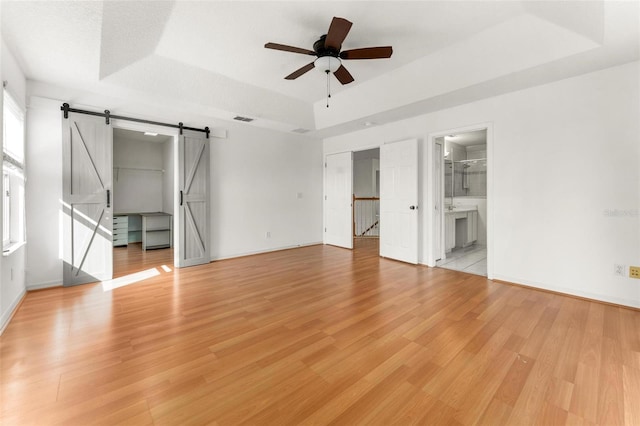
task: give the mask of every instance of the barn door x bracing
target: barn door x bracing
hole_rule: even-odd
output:
[[[63,199],[62,205],[63,229],[62,233],[63,247],[63,285],[68,286],[112,279],[112,218],[111,214],[112,186],[112,149],[113,139],[112,126],[105,124],[104,118],[73,113],[69,113],[68,119],[63,119]]]
[[[210,213],[209,190],[209,141],[200,134],[186,132],[179,137],[178,156],[179,189],[178,248],[176,255],[176,266],[183,267],[197,265],[210,262],[210,252],[209,221]]]

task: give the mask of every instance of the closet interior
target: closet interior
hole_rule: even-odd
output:
[[[127,252],[145,251],[153,249],[172,249],[173,243],[174,145],[174,137],[151,133],[146,133],[114,128],[113,140],[113,250],[127,250]],[[114,262],[114,269],[119,266]]]

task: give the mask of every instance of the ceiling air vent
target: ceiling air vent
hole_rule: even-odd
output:
[[[310,131],[309,129],[299,128],[292,130],[292,132],[302,134],[306,133]]]
[[[236,116],[235,115],[234,120],[245,122],[250,122],[254,120],[253,118],[246,117],[240,116]]]

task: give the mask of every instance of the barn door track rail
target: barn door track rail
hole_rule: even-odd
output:
[[[155,125],[179,129],[180,135],[182,135],[184,130],[196,131],[205,133],[208,140],[210,133],[209,126],[203,129],[184,126],[182,122],[175,124],[166,123],[118,115],[111,114],[109,110],[105,110],[104,112],[99,112],[70,108],[69,103],[63,103],[60,109],[64,114],[64,118],[68,119],[69,112],[78,113],[95,116],[104,117],[105,119],[105,124],[109,125],[111,119],[125,120],[140,123]]]

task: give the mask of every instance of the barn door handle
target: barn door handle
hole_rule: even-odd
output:
[[[183,204],[183,192],[181,189],[180,194],[180,206],[184,205]]]
[[[109,208],[110,208],[110,191],[108,188],[106,191],[106,207]]]

